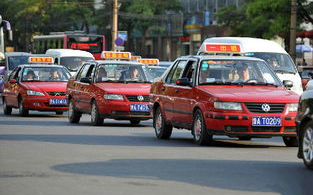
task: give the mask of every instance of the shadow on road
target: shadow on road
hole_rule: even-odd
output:
[[[232,190],[236,190],[256,192],[272,192],[284,195],[294,195],[296,194],[307,195],[311,194],[311,187],[313,179],[313,173],[305,169],[302,163],[292,162],[274,162],[234,160],[201,160],[179,159],[115,159],[110,161],[100,162],[76,163],[53,166],[52,169],[57,171],[78,174],[97,176],[106,176],[124,178],[149,179],[154,180],[163,180],[179,182],[203,186]]]
[[[135,131],[136,130],[131,130],[135,135],[73,135],[69,134],[65,135],[56,134],[52,135],[46,134],[6,134],[0,135],[0,140],[15,141],[37,141],[42,142],[61,143],[72,144],[95,145],[134,146],[140,146],[163,147],[165,146],[170,147],[201,147],[195,144],[194,145],[192,138],[179,137],[177,138],[172,138],[169,140],[162,140],[155,138],[152,132],[150,133],[141,133],[136,135]],[[272,145],[269,143],[241,141],[232,140],[224,139],[226,140],[220,139],[215,141],[212,145],[207,147],[218,147],[241,148],[267,148],[280,147],[285,148],[285,146]]]

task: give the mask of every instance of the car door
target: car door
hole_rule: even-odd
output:
[[[194,80],[193,78],[197,61],[193,60],[188,60],[185,64],[184,69],[180,72],[179,77],[175,80],[182,78],[186,78],[190,81],[190,85],[186,86],[176,85],[175,89],[174,104],[174,121],[181,124],[191,124],[192,122],[192,117],[193,119],[192,113],[195,102],[194,97],[194,93],[192,85]]]
[[[18,105],[18,96],[20,88],[19,84],[20,82],[19,76],[22,68],[18,67],[9,75],[7,82],[5,84],[5,93],[7,104],[8,105],[15,107],[19,106]],[[15,79],[17,81],[15,82],[10,82],[11,79]]]
[[[81,82],[82,87],[80,88],[82,89],[81,91],[80,98],[82,105],[81,105],[83,110],[85,110],[88,112],[90,112],[91,108],[91,101],[93,94],[93,88],[94,86],[92,80],[94,74],[95,64],[90,64],[90,65],[87,72],[86,71],[86,75],[84,75],[85,78],[89,78],[90,82],[91,83],[87,83]]]
[[[81,82],[82,77],[83,78],[86,78],[86,76],[88,73],[89,69],[91,65],[89,63],[85,63],[78,73],[73,83],[73,98],[75,103],[75,107],[80,110],[83,111],[87,111],[84,109],[86,106],[87,102],[84,102],[83,96],[85,88],[88,84],[84,82]]]

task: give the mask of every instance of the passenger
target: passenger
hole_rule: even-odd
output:
[[[278,63],[276,58],[274,57],[272,57],[270,61],[270,65],[273,67],[278,67]]]
[[[104,67],[100,67],[98,70],[97,77],[96,81],[99,82],[107,80],[107,73]]]
[[[140,78],[139,71],[137,67],[131,67],[130,72],[130,79],[133,80],[139,80]]]

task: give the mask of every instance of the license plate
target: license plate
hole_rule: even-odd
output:
[[[67,103],[66,99],[50,99],[49,102],[50,105],[66,105]]]
[[[252,120],[252,126],[281,126],[281,117],[253,117]]]
[[[130,111],[144,111],[149,112],[149,106],[146,104],[131,104],[130,107]]]

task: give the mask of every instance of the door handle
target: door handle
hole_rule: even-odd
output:
[[[162,87],[161,90],[164,91],[165,91],[165,87]]]
[[[179,93],[179,90],[177,89],[176,88],[175,93]]]

